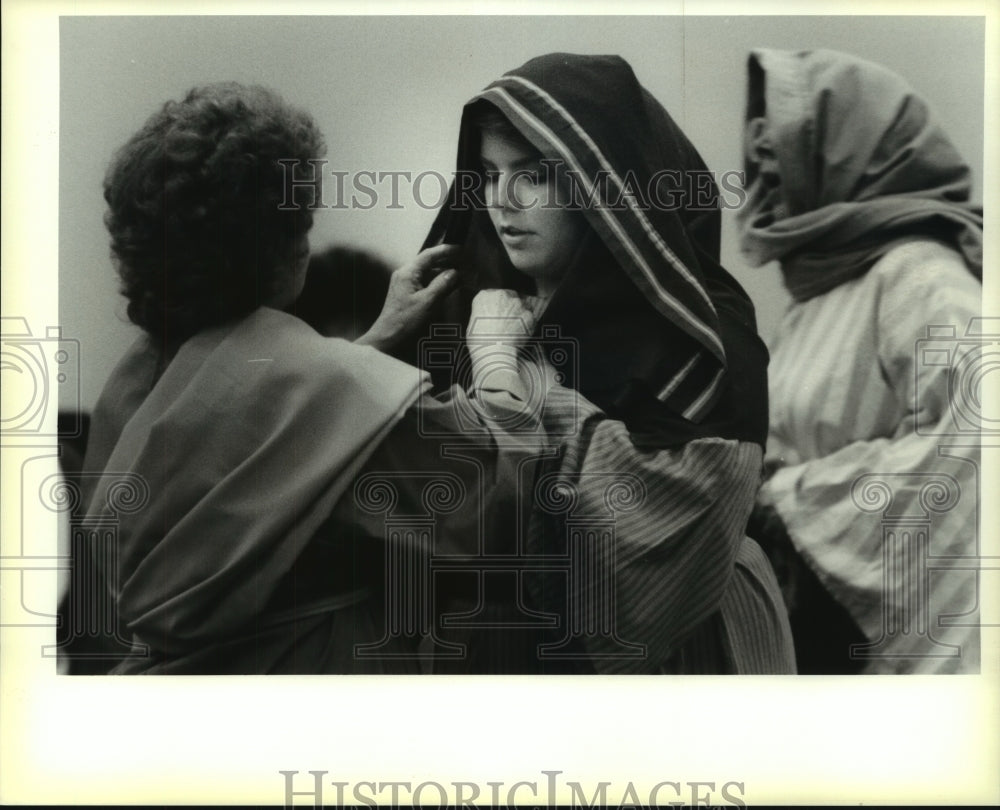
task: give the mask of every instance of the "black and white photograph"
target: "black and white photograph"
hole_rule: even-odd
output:
[[[993,491],[1000,457],[1000,321],[990,214],[997,201],[998,8],[990,2],[740,7],[709,4],[538,4],[180,4],[4,4],[3,503],[0,798],[4,803],[520,806],[746,806],[761,805],[996,803],[999,549]]]

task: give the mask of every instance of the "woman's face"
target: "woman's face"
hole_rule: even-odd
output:
[[[788,216],[782,193],[780,169],[770,127],[766,118],[758,117],[747,121],[745,136],[745,149],[747,161],[756,167],[757,173],[755,184],[757,188],[753,190],[754,196],[761,200],[758,204],[759,210],[770,213],[774,219],[782,219]]]
[[[480,158],[486,177],[486,199],[490,218],[514,268],[535,280],[539,295],[547,298],[565,275],[576,248],[588,227],[582,215],[565,207],[557,197],[553,170],[549,179],[537,152],[525,143],[500,134],[484,131],[481,137]]]

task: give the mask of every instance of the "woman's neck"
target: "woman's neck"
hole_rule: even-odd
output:
[[[560,284],[558,281],[547,279],[535,279],[536,297],[546,301],[550,299]]]

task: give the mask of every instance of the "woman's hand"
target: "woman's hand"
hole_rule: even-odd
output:
[[[516,348],[523,346],[532,333],[537,319],[529,298],[523,298],[513,291],[505,289],[489,289],[478,292],[472,302],[467,336],[473,339],[469,344],[470,351],[483,345],[488,340],[488,345],[504,344]]]
[[[478,293],[472,301],[469,325],[467,331],[467,344],[472,365],[473,387],[476,392],[503,391],[522,401],[527,397],[527,388],[519,373],[519,352],[533,332],[536,316],[527,301],[511,290],[489,288]]]
[[[382,351],[388,351],[402,339],[416,330],[424,321],[435,303],[454,288],[458,279],[456,270],[447,266],[457,259],[460,248],[455,245],[440,245],[421,252],[413,261],[397,269],[391,276],[389,288],[383,308],[377,320],[367,332],[356,340],[358,344],[371,345]]]

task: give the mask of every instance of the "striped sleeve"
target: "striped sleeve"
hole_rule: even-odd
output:
[[[899,253],[858,286],[858,294],[874,302],[872,355],[846,346],[833,361],[816,368],[817,358],[804,348],[780,367],[783,377],[771,385],[794,396],[812,396],[808,407],[791,407],[797,421],[786,422],[801,440],[785,456],[798,462],[779,469],[762,487],[761,500],[776,507],[800,553],[872,642],[886,639],[890,629],[916,610],[930,621],[929,635],[941,643],[957,645],[960,656],[940,655],[945,649],[928,640],[928,631],[898,633],[868,670],[898,672],[975,671],[978,667],[975,561],[978,550],[978,438],[963,431],[954,375],[962,371],[957,353],[965,342],[974,351],[976,340],[963,340],[970,323],[980,315],[979,285],[964,268],[920,246]],[[825,315],[819,313],[788,338],[801,347],[839,342],[835,333],[813,334]],[[907,532],[925,526],[928,544],[924,552],[915,555],[907,544],[895,544],[893,525]],[[844,439],[833,452],[821,452],[834,430],[843,431]],[[807,374],[825,374],[826,384],[821,391],[805,382]],[[840,309],[839,329],[862,328]],[[870,370],[876,362],[884,386],[872,386]],[[884,429],[876,421],[891,413],[895,422]],[[865,419],[874,427],[870,438],[862,433]],[[943,340],[927,342],[929,334],[945,335]],[[782,436],[780,423],[771,437]],[[859,297],[856,311],[867,304]]]
[[[727,657],[735,674],[793,674],[796,670],[793,642],[787,614],[774,571],[761,548],[749,538],[741,546],[735,568],[734,582],[723,597],[720,613]]]
[[[569,615],[569,622],[611,631],[588,634],[585,643],[600,672],[658,672],[709,619],[716,624],[725,603],[731,608],[748,607],[752,612],[737,618],[730,608],[721,613],[724,632],[735,639],[726,653],[728,671],[791,671],[787,626],[772,572],[759,573],[746,557],[744,530],[758,488],[762,454],[758,445],[714,438],[691,441],[676,449],[647,452],[635,448],[624,425],[593,412],[583,418],[580,436],[569,442],[559,475],[571,487],[574,503],[567,521],[575,521],[583,532],[609,532],[612,541],[602,548],[602,557],[590,563],[601,566],[602,577],[588,579],[589,587],[614,594],[613,606],[589,591],[570,594],[571,611],[606,610],[607,616]],[[622,642],[644,645],[641,661],[615,655]],[[554,409],[550,407],[547,419],[550,434],[562,428],[551,424]],[[761,613],[763,595],[767,613],[777,616],[777,625]],[[723,644],[715,633],[710,643]],[[758,667],[752,663],[755,657],[763,659]],[[746,598],[759,600],[747,607]],[[738,559],[744,564],[737,576]],[[622,487],[617,501],[615,487]]]

